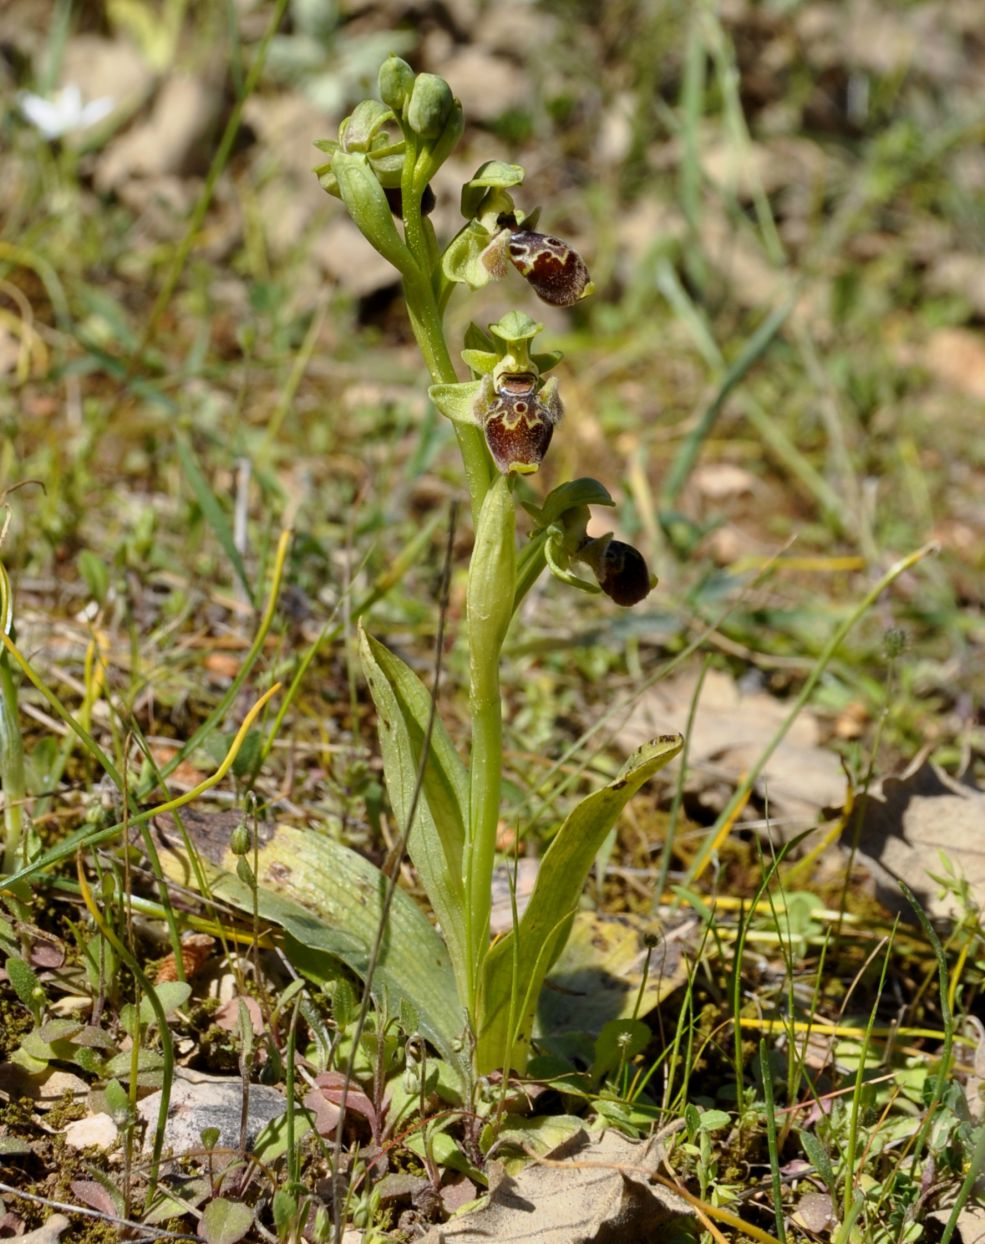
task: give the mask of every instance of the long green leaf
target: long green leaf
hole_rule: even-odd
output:
[[[235,874],[237,859],[227,847],[234,817],[222,812],[208,816],[190,814],[183,818],[187,833],[202,862],[212,895],[251,915],[255,905],[260,919],[285,932],[285,952],[298,969],[319,980],[331,975],[325,956],[338,959],[364,980],[381,917],[386,878],[374,865],[350,849],[325,836],[284,824],[275,825],[257,850],[256,873],[259,884],[256,893]],[[371,986],[377,997],[386,997],[389,1012],[396,1014],[405,1000],[414,1009],[421,1031],[452,1064],[463,1065],[460,1050],[464,1019],[447,953],[440,936],[411,897],[399,889],[394,894],[382,948]],[[166,837],[159,847],[162,864],[171,878],[196,889],[196,875],[177,831],[167,827]],[[162,833],[166,825],[163,818],[157,823]]]
[[[408,854],[414,864],[443,931],[456,977],[461,988],[466,961],[463,855],[468,797],[468,774],[441,721],[435,716],[413,825],[408,836]],[[369,688],[377,711],[386,785],[399,828],[405,831],[414,797],[431,708],[431,694],[417,676],[398,656],[363,631],[361,635],[361,656]]]
[[[629,799],[654,774],[678,754],[683,746],[683,737],[676,734],[656,738],[633,754],[615,780],[583,800],[566,818],[542,860],[533,894],[516,930],[494,944],[485,962],[482,1014],[475,1068],[482,1075],[496,1068],[507,1058],[515,1069],[524,1070],[539,993],[544,977],[564,947],[593,858]],[[514,1031],[510,1032],[511,998],[515,988],[517,1001],[512,1008]]]

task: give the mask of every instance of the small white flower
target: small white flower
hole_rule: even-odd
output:
[[[108,96],[83,103],[80,88],[72,83],[63,87],[53,99],[47,99],[30,92],[19,92],[17,101],[21,111],[27,120],[48,140],[58,139],[71,132],[84,129],[104,119],[114,109],[115,101]]]

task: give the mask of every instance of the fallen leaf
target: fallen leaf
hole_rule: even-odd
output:
[[[879,898],[891,910],[912,914],[899,888],[899,879],[906,881],[931,917],[946,917],[961,914],[958,900],[934,878],[947,875],[946,859],[968,886],[970,898],[980,909],[985,903],[985,848],[980,831],[985,817],[985,792],[954,779],[932,764],[923,760],[898,778],[888,777],[866,799],[859,845],[863,861],[873,874]]]
[[[959,1212],[956,1225],[957,1229],[951,1239],[957,1244],[985,1244],[985,1210],[982,1206],[971,1203],[964,1206]],[[928,1222],[941,1229],[946,1225],[950,1217],[950,1208],[933,1212],[928,1217]]]
[[[219,1027],[230,1032],[238,1032],[240,1021],[240,1004],[245,1005],[254,1034],[259,1036],[265,1029],[265,1023],[259,1003],[255,998],[237,994],[234,998],[230,998],[219,1007],[214,1016],[214,1023]]]
[[[70,1183],[71,1191],[78,1202],[101,1213],[112,1216],[120,1216],[122,1205],[116,1203],[107,1189],[100,1182],[93,1180],[75,1180]]]
[[[368,1122],[374,1136],[379,1134],[379,1121],[377,1112],[370,1098],[357,1087],[342,1073],[330,1071],[322,1073],[315,1077],[315,1086],[326,1101],[341,1108],[344,1100],[346,1112],[352,1112],[361,1116]]]
[[[794,1224],[819,1236],[831,1228],[835,1220],[832,1199],[829,1193],[809,1192],[802,1195],[792,1216],[792,1220]]]
[[[221,82],[181,73],[172,73],[165,80],[155,100],[151,115],[144,121],[130,129],[109,145],[97,164],[95,178],[97,188],[103,192],[116,189],[133,178],[152,178],[168,175],[184,176],[197,169],[208,139],[219,117],[223,104]]]
[[[70,1226],[70,1220],[64,1215],[59,1213],[51,1216],[44,1225],[20,1237],[17,1244],[57,1244],[61,1236]]]
[[[492,905],[490,917],[490,931],[494,936],[511,930],[514,926],[513,907],[510,878],[514,871],[512,865],[495,868],[492,880]],[[515,879],[516,910],[517,918],[522,916],[533,890],[539,869],[539,860],[532,857],[523,857],[516,860]]]
[[[610,1130],[593,1140],[583,1130],[541,1160],[533,1162],[513,1178],[498,1162],[490,1162],[490,1194],[484,1206],[427,1233],[422,1244],[487,1244],[491,1239],[503,1244],[580,1244],[602,1240],[632,1240],[636,1244],[662,1244],[669,1224],[695,1215],[689,1205],[675,1194],[649,1181],[663,1158],[659,1143],[637,1144]]]
[[[578,912],[565,950],[551,971],[539,1005],[538,1030],[550,1036],[574,1031],[596,1037],[608,1021],[630,1017],[639,1005],[638,1013],[642,1018],[687,979],[687,964],[684,954],[699,923],[689,916],[674,929],[665,929],[658,920],[630,915]],[[654,937],[656,946],[648,952],[644,940],[648,933]],[[645,969],[646,981],[639,998]]]
[[[705,677],[693,727],[688,740],[688,787],[714,807],[721,806],[744,775],[756,764],[788,716],[790,705],[762,691],[743,691],[728,674],[711,669]],[[765,801],[772,822],[794,822],[793,829],[815,824],[819,810],[843,806],[846,782],[837,755],[819,745],[819,723],[809,710],[802,711],[786,734],[757,781],[756,793]],[[617,735],[618,744],[628,752],[656,733],[685,728],[696,685],[696,675],[684,675],[656,684],[641,699],[634,714]]]

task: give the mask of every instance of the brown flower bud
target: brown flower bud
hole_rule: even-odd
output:
[[[603,536],[585,544],[576,555],[590,565],[603,592],[621,606],[628,607],[640,602],[649,594],[652,584],[645,560],[636,548],[622,541]]]

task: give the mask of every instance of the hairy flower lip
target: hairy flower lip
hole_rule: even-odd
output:
[[[540,389],[538,376],[533,372],[516,372],[504,371],[484,379],[476,407],[476,414],[483,428],[487,445],[499,470],[504,474],[515,473],[528,474],[538,471],[549,448],[555,427],[562,417],[563,407],[557,392],[557,383],[552,379]]]
[[[515,229],[508,218],[505,228],[510,230],[507,250],[510,260],[544,302],[557,306],[572,306],[591,292],[591,283],[587,267],[579,254],[562,239],[528,229]]]

